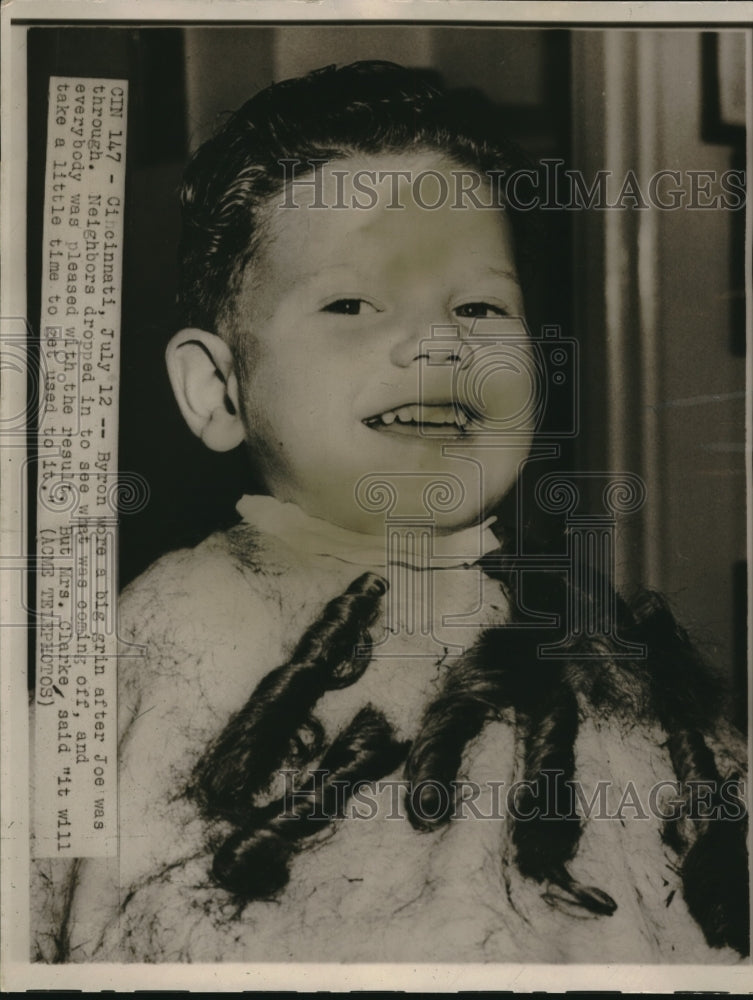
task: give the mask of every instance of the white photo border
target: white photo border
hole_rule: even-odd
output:
[[[49,966],[29,963],[28,863],[28,731],[25,677],[28,639],[23,628],[5,628],[0,636],[2,647],[2,987],[7,990],[68,989],[186,989],[191,991],[396,989],[453,992],[460,990],[608,990],[670,992],[680,989],[749,992],[753,987],[750,960],[734,966],[441,965],[437,966],[397,964],[357,965],[316,964],[124,965]],[[753,22],[753,3],[502,2],[498,0],[237,0],[155,0],[147,4],[132,0],[7,0],[2,5],[2,144],[0,317],[24,317],[26,313],[26,61],[25,36],[27,28],[42,25],[260,23],[284,22],[446,24],[455,22],[517,26],[747,27],[747,163],[753,162],[753,58],[749,25]],[[24,550],[20,496],[14,490],[15,471],[24,458],[23,447],[3,452],[1,493],[2,555]],[[750,464],[751,430],[750,388],[753,383],[752,202],[747,199],[746,252],[747,405],[746,432],[749,564],[753,565],[750,527],[753,475]],[[16,388],[2,395],[2,417],[24,411],[26,401]],[[7,611],[11,598],[5,574],[0,573],[1,607]]]

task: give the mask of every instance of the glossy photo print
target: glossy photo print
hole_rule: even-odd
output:
[[[3,350],[5,802],[16,831],[5,834],[6,982],[32,987],[316,988],[575,988],[672,989],[743,983],[749,973],[747,363],[751,261],[747,168],[750,146],[751,30],[733,20],[627,22],[624,12],[553,23],[536,3],[503,24],[501,5],[469,3],[463,20],[419,3],[337,13],[251,3],[221,10],[167,3],[136,23],[113,3],[96,22],[86,2],[66,24],[3,13],[19,49],[4,67],[5,117]]]

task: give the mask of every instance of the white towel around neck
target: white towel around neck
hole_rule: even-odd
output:
[[[497,519],[491,516],[482,523],[452,533],[442,534],[431,531],[428,548],[420,543],[421,528],[410,537],[410,529],[402,529],[388,546],[388,532],[383,536],[355,532],[306,513],[296,504],[261,495],[244,495],[235,507],[245,522],[263,532],[281,539],[295,550],[304,553],[329,556],[358,565],[373,567],[385,567],[393,562],[406,563],[416,569],[444,569],[471,565],[489,552],[499,547],[499,542],[490,527]]]

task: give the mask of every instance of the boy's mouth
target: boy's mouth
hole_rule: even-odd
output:
[[[469,432],[472,422],[472,416],[470,412],[458,404],[425,405],[416,403],[410,403],[381,413],[365,419],[361,422],[371,429],[409,435],[421,434],[439,436],[465,434]]]

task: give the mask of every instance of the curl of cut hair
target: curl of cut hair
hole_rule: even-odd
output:
[[[431,790],[437,780],[448,787],[457,776],[466,743],[479,734],[486,722],[511,708],[524,731],[524,784],[516,801],[513,835],[517,866],[523,875],[566,891],[567,901],[594,913],[608,915],[617,908],[613,899],[600,889],[579,884],[565,867],[576,853],[582,826],[575,812],[571,782],[574,777],[574,745],[578,730],[578,704],[560,660],[541,660],[537,651],[549,636],[539,628],[516,628],[514,618],[509,627],[486,630],[470,652],[448,670],[443,688],[427,710],[405,767],[408,779]],[[546,606],[563,608],[566,595],[561,581],[551,574],[532,574],[538,600],[547,600]],[[420,802],[422,809],[408,812],[415,827],[429,829],[447,821],[449,812],[427,821],[425,814],[432,815],[431,803]],[[486,566],[487,572],[500,580],[514,597],[515,577]],[[553,905],[559,905],[559,896],[550,889],[543,897]]]
[[[260,806],[259,799],[283,764],[309,762],[321,753],[324,735],[321,725],[310,713],[324,692],[353,684],[369,665],[370,628],[376,619],[387,582],[375,574],[366,572],[349,586],[345,593],[329,602],[317,621],[304,633],[289,662],[269,673],[258,685],[242,709],[232,717],[195,766],[186,794],[195,800],[205,818],[229,821],[236,829],[217,846],[212,867],[212,879],[242,902],[275,894],[287,884],[289,860],[302,842],[326,828],[348,797],[341,792],[365,781],[375,780],[394,770],[405,757],[407,745],[397,740],[384,716],[367,705],[325,751],[317,769],[324,779],[318,782],[316,774],[292,795]]]
[[[351,584],[345,593],[329,602],[319,618],[305,633],[297,645],[289,662],[267,674],[257,686],[246,703],[231,719],[194,768],[188,790],[204,815],[239,822],[252,807],[256,795],[266,788],[273,773],[288,759],[314,758],[321,748],[322,734],[320,725],[310,717],[310,711],[325,691],[350,685],[362,675],[370,661],[365,652],[370,643],[369,631],[379,612],[381,596],[386,592],[386,582],[376,574],[365,573]]]
[[[178,300],[180,323],[217,331],[222,320],[230,320],[241,278],[265,234],[265,207],[284,191],[293,170],[297,178],[315,170],[311,164],[360,155],[393,154],[429,151],[446,157],[459,166],[491,175],[533,167],[526,157],[501,131],[499,110],[480,92],[444,90],[435,74],[379,61],[365,61],[339,68],[331,66],[271,86],[258,93],[226,120],[214,137],[201,146],[186,169],[180,195],[183,221]],[[539,236],[536,212],[517,212],[505,206],[515,232],[517,258],[524,287]]]
[[[721,683],[712,674],[672,614],[663,596],[646,590],[634,605],[638,637],[647,644],[654,710],[668,736],[667,746],[677,778],[687,789],[683,810],[665,824],[664,839],[680,856],[684,898],[692,915],[703,930],[708,943],[716,948],[727,944],[746,956],[750,947],[749,862],[747,850],[747,813],[741,801],[737,815],[730,815],[721,789],[734,790],[739,775],[724,781],[703,735],[723,708]],[[698,791],[704,789],[710,793],[699,803]]]
[[[291,801],[284,797],[257,811],[224,842],[215,855],[212,870],[214,880],[242,901],[269,897],[283,889],[289,880],[289,863],[293,854],[307,838],[322,832],[332,820],[341,815],[350,790],[360,783],[376,780],[394,770],[405,758],[407,746],[396,740],[389,724],[382,714],[370,706],[366,706],[355,717],[347,728],[336,737],[322,758],[317,771],[300,789],[296,789]]]
[[[479,735],[487,722],[500,718],[502,711],[513,703],[511,695],[515,672],[513,659],[496,658],[493,646],[493,632],[484,632],[471,649],[447,670],[441,690],[427,708],[406,762],[406,777],[413,787],[420,790],[416,800],[411,797],[407,802],[409,820],[414,828],[428,832],[449,821],[450,810],[438,810],[435,783],[449,787],[458,774],[466,745]]]

